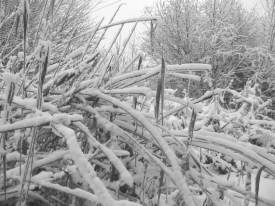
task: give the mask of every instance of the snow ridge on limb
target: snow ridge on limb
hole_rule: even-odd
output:
[[[186,203],[190,206],[196,206],[195,202],[186,182],[186,181],[185,177],[181,174],[181,169],[178,163],[178,159],[174,152],[172,150],[167,143],[161,136],[161,134],[159,130],[152,125],[150,121],[149,121],[141,114],[136,111],[127,105],[124,104],[117,99],[109,96],[102,93],[98,90],[94,89],[88,89],[81,92],[84,95],[86,95],[100,98],[112,103],[113,104],[119,107],[123,110],[129,114],[143,125],[149,132],[154,140],[160,147],[169,160],[173,168],[174,172],[174,182],[180,190],[183,196]]]
[[[18,96],[15,96],[13,99],[13,103],[18,105],[24,108],[29,109],[34,111],[37,109],[34,109],[34,108],[36,104],[36,99],[32,98],[24,99]],[[51,112],[58,112],[58,110],[56,106],[52,104],[47,102],[43,102],[42,106],[42,110],[49,110]],[[0,100],[4,101],[3,100],[5,99],[4,95],[0,95]]]
[[[85,125],[80,122],[75,122],[74,125],[76,126],[85,133],[90,141],[91,145],[92,146],[93,146],[100,149],[108,158],[110,161],[119,172],[121,177],[121,180],[128,184],[129,186],[133,186],[133,179],[131,175],[125,167],[119,158],[114,154],[112,150],[111,150],[107,147],[96,140]]]
[[[196,81],[200,81],[201,79],[201,77],[197,75],[189,74],[185,74],[173,72],[169,72],[166,74],[174,77],[185,79],[188,79]]]
[[[33,165],[33,169],[40,167],[64,158],[64,156],[68,154],[68,151],[66,150],[59,150],[51,153],[42,159],[35,161]],[[19,176],[20,170],[19,166],[14,168],[13,168],[7,171],[7,176],[10,177]],[[26,165],[22,165],[23,169],[25,166]]]
[[[116,135],[120,136],[133,143],[138,151],[143,154],[144,157],[151,160],[162,169],[164,170],[167,175],[168,176],[169,176],[172,181],[175,182],[175,179],[173,179],[173,174],[171,170],[165,165],[164,166],[163,162],[153,155],[142,145],[134,138],[130,134],[123,130],[126,128],[121,129],[118,125],[111,122],[103,118],[104,117],[98,118],[97,114],[96,116],[95,114],[95,118],[97,118],[98,124],[107,131],[109,131]],[[86,111],[90,112],[92,113],[97,111],[90,107],[86,107],[85,110]],[[79,106],[78,107],[83,109],[85,107]],[[148,137],[148,140],[151,140],[151,137]],[[73,123],[76,125],[79,123]],[[75,107],[77,107],[76,104]]]
[[[118,75],[112,78],[107,82],[106,86],[108,86],[113,85],[120,82],[121,81],[129,81],[129,79],[133,79],[139,77],[145,76],[149,74],[151,75],[149,76],[154,76],[158,74],[161,70],[161,66],[159,66],[152,68],[148,68],[135,71],[124,74]],[[175,73],[194,71],[204,71],[206,72],[211,71],[211,65],[207,64],[198,64],[192,63],[192,64],[172,65],[166,65],[167,72],[169,73],[177,72]],[[193,76],[192,77],[197,79],[197,77]]]
[[[150,88],[146,87],[141,87],[136,86],[132,87],[129,87],[121,89],[104,90],[103,92],[106,94],[141,94],[147,97],[148,98],[152,97],[153,96],[154,96],[153,92]]]
[[[94,195],[91,193],[86,191],[79,188],[72,189],[64,186],[62,186],[58,184],[52,183],[44,180],[40,180],[32,179],[31,181],[34,183],[47,188],[54,189],[58,191],[60,191],[65,192],[65,193],[74,195],[78,197],[83,198],[92,202],[99,202],[98,198]]]
[[[41,113],[43,112],[39,113],[39,116],[35,117],[27,118],[23,120],[15,121],[17,122],[4,124],[0,127],[0,132],[5,132],[20,129],[26,128],[35,127],[48,124],[52,121],[58,121],[59,119],[63,119],[61,120],[67,122],[75,121],[79,121],[83,120],[81,116],[76,114],[70,115],[64,113],[64,114],[59,113],[54,115],[53,116],[48,113],[45,112]]]
[[[247,147],[247,146],[231,138],[227,138],[226,135],[223,135],[217,134],[213,132],[197,131],[198,132],[194,132],[194,136],[193,140],[191,144],[194,146],[196,146],[208,149],[214,150],[214,151],[226,154],[230,156],[234,156],[234,158],[240,160],[245,161],[252,165],[260,165],[265,166],[268,171],[273,174],[275,174],[275,166],[273,162],[272,161],[273,157],[272,156],[267,154],[263,155],[263,151],[259,150],[258,151],[254,148]],[[181,130],[182,136],[188,137],[188,135],[186,131],[182,131]],[[185,141],[187,141],[187,138],[186,139]]]
[[[71,129],[61,124],[57,123],[53,123],[52,126],[53,130],[59,135],[62,135],[66,140],[69,150],[76,165],[79,169],[79,171],[81,175],[89,185],[90,189],[92,189],[100,202],[101,203],[105,206],[117,206],[124,205],[124,201],[118,201],[114,200],[103,183],[97,176],[93,168],[83,153],[78,145],[76,138],[75,132]],[[140,204],[132,203],[127,201],[128,206],[129,205],[134,205],[138,206]]]

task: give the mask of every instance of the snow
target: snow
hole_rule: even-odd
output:
[[[0,129],[0,132],[5,132],[13,130],[21,129],[25,128],[41,126],[42,125],[48,124],[53,121],[54,122],[58,122],[60,121],[66,124],[70,124],[71,121],[80,121],[83,119],[82,116],[75,114],[71,115],[65,114],[54,114],[52,117],[49,113],[45,112],[41,112],[36,116],[17,121],[13,123],[11,123],[3,124]]]
[[[85,50],[85,47],[80,47],[82,48],[75,49],[74,51],[67,55],[64,61],[69,61],[67,60],[71,59],[81,56]]]
[[[117,201],[113,199],[106,188],[103,183],[97,176],[95,172],[82,152],[77,143],[76,138],[74,131],[60,124],[54,124],[55,131],[58,131],[58,135],[60,134],[65,138],[71,154],[73,159],[75,163],[78,168],[81,175],[85,180],[88,184],[89,186],[94,192],[99,202],[106,206],[117,205],[138,205],[140,204],[132,203],[126,200],[122,201]]]
[[[35,111],[36,103],[37,100],[33,98],[23,99],[20,97],[17,96],[13,98],[13,103],[18,104],[18,105],[27,109],[29,109]],[[58,110],[56,106],[52,104],[47,102],[43,102],[42,106],[42,110],[47,110],[51,112],[57,112]],[[0,99],[2,99],[4,98],[1,94],[0,97]]]
[[[122,89],[116,89],[108,90],[104,90],[104,93],[107,94],[142,94],[147,97],[145,98],[150,98],[155,95],[154,94],[152,90],[150,88],[146,87],[142,87],[134,86],[135,87],[130,87]]]
[[[114,199],[111,196],[101,180],[98,178],[94,170],[82,152],[79,146],[78,145],[75,134],[73,130],[60,124],[55,124],[51,126],[53,126],[55,130],[53,131],[58,131],[57,135],[61,135],[65,138],[70,152],[74,161],[74,162],[79,169],[79,171],[81,175],[89,185],[90,189],[92,189],[100,202],[105,206],[107,206],[118,205]]]
[[[93,37],[75,50],[76,44],[70,44],[72,40],[91,33],[87,32],[68,40],[61,40],[62,44],[54,45],[58,52],[69,43],[61,55],[53,53],[49,59],[47,83],[43,85],[38,85],[39,74],[33,74],[43,63],[47,49],[53,46],[47,41],[39,41],[34,51],[27,51],[27,70],[13,75],[13,68],[24,61],[24,54],[21,50],[14,56],[8,56],[8,65],[4,60],[1,64],[1,89],[0,100],[2,105],[0,133],[8,137],[0,147],[0,154],[6,156],[8,183],[16,184],[25,169],[27,156],[19,153],[20,149],[19,145],[21,137],[28,142],[34,137],[33,132],[41,128],[43,144],[50,137],[60,142],[52,148],[41,148],[51,152],[39,152],[41,145],[36,145],[34,156],[33,169],[43,169],[31,178],[31,189],[38,186],[52,189],[106,206],[137,206],[141,204],[154,205],[157,201],[160,173],[164,172],[165,185],[161,187],[160,206],[177,204],[183,198],[188,206],[201,206],[206,198],[210,198],[214,205],[242,205],[243,199],[248,198],[254,206],[256,168],[264,167],[260,182],[259,199],[261,203],[265,201],[271,205],[275,205],[274,191],[275,181],[271,174],[275,174],[275,121],[265,114],[273,100],[265,100],[256,92],[259,86],[249,81],[241,92],[231,89],[232,84],[224,89],[214,89],[210,75],[211,65],[198,63],[166,65],[166,75],[177,80],[182,79],[196,81],[207,80],[211,89],[197,99],[192,99],[192,94],[184,92],[185,98],[175,97],[175,90],[164,88],[164,124],[160,124],[161,120],[154,118],[154,106],[156,99],[156,91],[146,86],[148,81],[160,74],[161,66],[150,67],[144,66],[139,70],[123,73],[119,67],[111,71],[110,79],[104,76],[107,69],[105,64],[110,57],[113,45],[108,46],[105,51],[100,48],[93,48],[93,52],[87,50]],[[135,23],[134,30],[138,21],[156,21],[155,17],[144,17],[112,23],[99,27],[100,30],[119,25],[122,30],[124,23]],[[127,198],[135,192],[144,202],[131,202],[119,197],[120,191],[127,184],[127,192],[122,192]],[[55,183],[66,175],[70,176],[73,183],[80,184],[75,189]],[[41,97],[41,92],[37,96],[37,89],[43,86],[44,90],[51,89],[43,98],[45,102],[37,109],[37,97]],[[226,109],[224,97],[228,92],[236,109]],[[248,187],[244,181],[247,172],[252,172],[252,182],[251,191],[246,191]],[[111,165],[118,174],[118,178],[114,183],[109,182]],[[116,61],[128,62],[128,56],[122,57],[124,47],[113,57],[117,57]],[[11,85],[15,85],[15,90],[11,105],[7,104],[7,97],[10,92]],[[197,117],[194,131],[189,131],[193,110]],[[27,91],[24,95],[16,90],[24,82],[28,83]],[[230,172],[224,175],[218,173],[215,167],[230,168]],[[235,55],[230,51],[217,50],[218,55]],[[183,165],[188,157],[189,170],[184,170]],[[261,146],[250,144],[255,140],[260,140]],[[102,133],[108,133],[108,138],[98,138]],[[71,75],[75,81],[65,82]],[[208,156],[213,163],[204,163]],[[133,107],[133,95],[138,104]],[[115,185],[115,191],[110,190],[109,185]],[[224,192],[225,199],[220,198],[221,191]],[[152,198],[143,197],[152,193]],[[57,166],[51,167],[55,161]],[[198,75],[203,73],[204,78]]]
[[[16,74],[9,72],[5,71],[5,72],[1,74],[0,78],[8,85],[12,82],[16,84],[19,82],[20,78],[18,73]]]
[[[56,64],[49,65],[47,69],[48,73],[49,73],[57,69],[59,65],[59,63],[54,63]]]
[[[275,184],[275,180],[273,179],[263,177],[263,174],[262,174],[260,179],[259,190],[259,197],[260,197],[267,200],[272,201],[274,204],[275,206],[275,197],[274,192]],[[251,183],[251,192],[255,192],[255,186],[256,172],[253,172],[251,175],[252,180]],[[250,206],[255,206],[251,203],[250,202]]]
[[[181,191],[184,197],[189,203],[190,206],[195,206],[194,200],[187,186],[186,180],[184,176],[182,175],[180,167],[177,158],[175,154],[168,145],[166,141],[161,137],[160,131],[155,128],[150,122],[139,113],[137,112],[129,106],[121,103],[120,101],[116,99],[106,95],[94,89],[90,89],[88,90],[84,90],[83,93],[84,94],[98,97],[110,102],[119,107],[129,114],[143,125],[148,131],[152,136],[152,137],[156,143],[160,146],[172,165],[173,169],[174,176],[169,178],[172,178]]]
[[[118,75],[114,77],[109,80],[105,87],[107,87],[113,84],[113,85],[119,82],[135,78],[143,76],[153,76],[160,72],[161,67],[159,66],[157,67],[151,68],[147,68],[124,74]],[[168,73],[177,72],[199,71],[207,71],[211,70],[211,66],[207,64],[183,64],[181,65],[166,65],[166,70],[167,68]],[[187,73],[185,77],[194,78],[192,79],[197,79],[197,77],[195,76],[188,76]]]
[[[0,154],[3,155],[7,153],[7,151],[2,148],[4,147],[0,146]]]
[[[50,122],[52,118],[50,114],[48,113],[44,113],[40,116],[36,117],[27,118],[23,120],[20,120],[10,124],[11,123],[4,124],[1,126],[0,131],[1,132],[5,132],[20,129],[31,127],[39,126],[45,124],[46,124]]]
[[[82,116],[77,114],[69,115],[65,113],[56,113],[58,114],[54,114],[52,119],[52,123],[61,123],[67,126],[69,126],[70,125],[72,121],[79,121],[83,120],[83,117]]]
[[[176,73],[168,72],[167,75],[171,75],[171,76],[184,79],[188,79],[196,81],[200,81],[201,80],[200,76],[189,74],[184,74]]]
[[[167,128],[173,130],[181,130],[183,129],[182,124],[183,124],[182,120],[178,118],[175,116],[172,115],[170,116],[166,119],[165,119],[164,123]]]
[[[18,161],[20,161],[20,153],[16,151],[13,152],[9,153],[8,152],[6,159],[7,157],[7,162]],[[24,158],[24,155],[21,156]]]
[[[74,124],[81,129],[89,138],[91,147],[92,145],[98,148],[108,157],[110,161],[116,168],[120,174],[121,178],[121,180],[130,186],[134,185],[133,184],[133,179],[131,175],[122,163],[117,157],[118,156],[128,156],[129,154],[129,153],[124,151],[118,150],[111,150],[104,145],[98,142],[92,135],[89,131],[89,129],[79,122]]]
[[[51,153],[44,158],[39,160],[34,161],[33,165],[33,169],[40,167],[61,159],[69,152],[67,151],[58,150]],[[15,167],[16,168],[11,169],[7,171],[7,176],[9,177],[14,176],[18,176],[19,178],[20,167]],[[25,167],[24,163],[21,167],[23,168],[21,169],[25,168]]]
[[[40,180],[32,179],[32,182],[41,186],[46,187],[51,189],[55,189],[55,190],[64,192],[71,195],[75,195],[76,196],[84,199],[89,200],[92,202],[100,202],[96,196],[91,193],[81,189],[77,188],[73,189],[53,183],[44,180]]]

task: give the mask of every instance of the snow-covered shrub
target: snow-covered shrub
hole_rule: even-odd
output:
[[[22,7],[23,29],[23,53],[17,52],[12,56],[7,56],[7,62],[1,64],[1,90],[0,96],[1,110],[1,148],[0,204],[13,205],[99,205],[109,206],[136,205],[186,205],[195,206],[204,202],[219,205],[238,205],[244,199],[253,203],[255,192],[243,189],[237,181],[241,175],[251,176],[257,168],[273,176],[275,172],[273,137],[275,123],[266,115],[265,106],[269,103],[256,94],[257,85],[249,82],[242,93],[229,88],[208,91],[198,98],[191,98],[187,95],[183,98],[176,97],[174,93],[165,89],[164,80],[166,76],[197,81],[201,76],[187,73],[197,71],[208,74],[211,70],[211,65],[194,63],[190,64],[167,65],[162,58],[162,64],[152,68],[145,68],[123,73],[124,69],[117,69],[117,59],[113,63],[111,50],[101,50],[98,46],[103,38],[96,38],[115,23],[103,26],[101,20],[94,28],[83,33],[72,33],[67,41],[51,41],[51,38],[41,37],[33,49],[26,44],[28,31],[27,23],[28,17],[27,1],[23,1]],[[228,109],[223,102],[224,93],[232,93],[231,104],[236,104],[235,109]],[[42,14],[43,25],[50,24],[50,14],[55,1],[50,1],[45,8],[50,8],[49,15]],[[118,25],[143,21],[154,21],[156,18],[140,18],[118,23]],[[145,81],[158,80],[157,88],[150,88]],[[268,205],[274,204],[260,196],[255,200]],[[261,147],[251,144],[255,139],[262,140]],[[84,34],[89,36],[87,42],[78,41]],[[218,174],[216,169],[225,170],[227,177]],[[77,45],[81,48],[77,50],[71,49]],[[257,179],[255,186],[260,185]]]

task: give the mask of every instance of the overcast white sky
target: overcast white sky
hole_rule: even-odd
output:
[[[154,1],[155,2],[157,1],[155,0],[104,0],[105,3],[101,6],[97,6],[100,8],[104,7],[105,4],[106,6],[106,8],[101,9],[95,13],[98,16],[103,16],[110,19],[115,10],[117,9],[118,5],[123,3],[124,4],[121,8],[116,18],[118,20],[129,18],[137,17],[142,15],[145,7],[148,6],[152,6]]]
[[[110,18],[112,14],[116,9],[119,4],[124,3],[124,4],[116,18],[117,20],[120,19],[124,19],[126,18],[139,16],[143,15],[144,9],[147,6],[152,6],[154,2],[156,2],[159,0],[104,0],[105,3],[101,6],[98,8],[106,6],[106,8],[101,9],[95,13],[98,16],[105,16],[106,18]],[[259,9],[260,9],[262,0],[238,0],[242,2],[247,9],[251,9],[255,7],[255,6]]]
[[[118,7],[118,5],[122,4],[123,2],[123,5],[116,16],[114,21],[117,21],[132,18],[144,16],[144,11],[145,7],[150,6],[154,5],[152,4],[157,0],[104,0],[104,4],[97,7],[100,8],[105,7],[106,4],[106,8],[100,9],[93,13],[92,17],[93,16],[100,20],[103,16],[104,18],[105,25],[108,22]],[[109,42],[114,37],[119,27],[115,27],[113,28],[108,30],[106,36],[107,37],[109,41],[106,42]],[[133,25],[133,24],[129,25],[129,24],[124,26],[121,39],[123,39],[127,37]],[[134,35],[138,42],[138,38],[144,30],[144,26],[141,22],[137,27],[135,31],[136,31]]]
[[[96,12],[94,12],[92,16],[95,18],[100,19],[105,16],[105,18],[104,22],[107,23],[117,8],[119,4],[124,3],[124,4],[121,8],[114,21],[117,21],[129,18],[139,17],[144,15],[144,11],[146,6],[151,6],[156,2],[159,0],[104,0],[103,4],[99,6]],[[249,10],[254,8],[261,13],[262,6],[261,1],[263,0],[238,0],[242,2],[245,7]],[[114,28],[110,30],[109,30],[105,37],[112,39],[112,38],[115,34],[118,28]],[[144,28],[143,24],[139,24],[135,34],[136,37],[139,37]],[[129,30],[130,32],[131,26],[132,25],[128,25],[124,27],[123,31],[122,39],[126,37]]]

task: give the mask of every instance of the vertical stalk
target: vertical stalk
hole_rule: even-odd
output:
[[[247,171],[247,173],[245,181],[245,190],[250,193],[251,191],[251,172],[249,171]],[[249,200],[249,195],[247,195],[247,197],[246,195],[243,203],[243,206],[248,206],[250,201]]]
[[[21,182],[20,192],[19,199],[19,206],[21,206],[22,203],[25,204],[28,194],[32,172],[34,153],[36,140],[38,136],[39,127],[34,127],[32,131],[32,137],[28,155],[25,167],[23,176]],[[37,96],[37,105],[36,105],[38,110],[41,110],[43,99],[43,86],[47,70],[49,55],[49,48],[47,48],[47,52],[44,60],[45,61],[40,64],[40,69],[39,82]],[[25,184],[27,180],[27,185],[25,188]]]
[[[161,119],[161,124],[163,127],[164,123],[164,96],[165,80],[165,64],[164,57],[162,57],[161,71],[161,75],[160,80],[161,86],[160,90],[161,90],[160,94],[161,92],[160,98],[161,96],[161,113],[160,111]],[[164,180],[164,172],[161,168],[160,174],[159,185],[158,194],[157,205],[159,205],[160,201],[161,192],[161,188],[163,184]],[[158,119],[157,117],[156,122]],[[164,162],[165,164],[165,159]]]
[[[14,82],[10,82],[7,86],[7,98],[4,111],[4,122],[2,123],[6,123],[9,121],[9,117],[10,107],[14,96],[15,86]],[[2,157],[3,159],[3,167],[4,185],[4,191],[5,201],[6,199],[6,179],[7,181],[6,174],[7,166],[6,157],[6,153],[4,153]],[[2,136],[1,140],[2,146],[3,149],[6,150],[6,141],[8,137],[8,132],[5,132]]]

